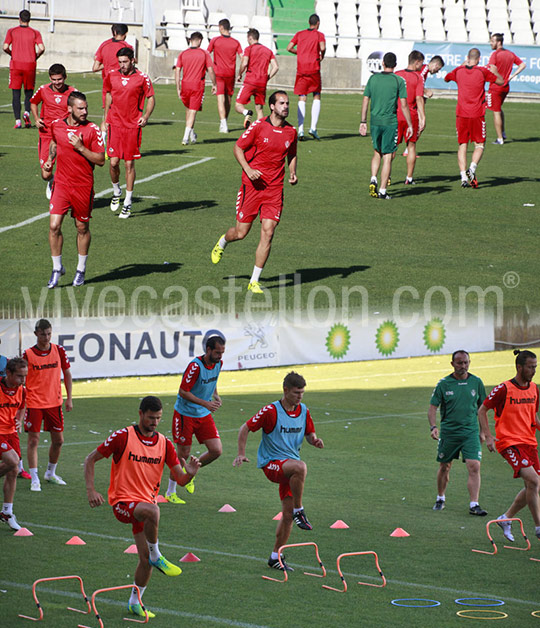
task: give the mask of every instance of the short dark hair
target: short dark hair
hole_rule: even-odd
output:
[[[15,373],[18,369],[23,368],[27,368],[28,365],[26,360],[21,357],[15,357],[8,360],[6,366],[6,370],[11,373]]]
[[[218,22],[218,25],[223,27],[225,30],[230,31],[231,27],[231,25],[229,19],[225,18]]]
[[[134,52],[132,48],[126,46],[121,48],[120,48],[116,54],[117,58],[121,56],[125,56],[129,58],[130,60],[134,59]]]
[[[24,23],[29,23],[30,19],[31,19],[31,15],[30,11],[26,10],[22,10],[19,14],[19,19]]]
[[[214,335],[210,337],[209,337],[206,342],[206,347],[207,351],[209,349],[214,350],[218,344],[224,346],[226,343],[225,339],[222,336],[218,335]]]
[[[140,404],[139,409],[143,414],[149,411],[157,412],[163,408],[161,400],[158,397],[150,395],[143,398]]]
[[[408,60],[409,64],[413,63],[417,61],[423,61],[425,57],[423,53],[422,52],[417,50],[414,50],[410,52],[408,56]]]
[[[77,100],[81,100],[87,103],[87,99],[85,94],[81,92],[77,91],[72,91],[68,97],[67,105],[72,106],[74,101]]]
[[[467,56],[471,59],[478,59],[481,57],[481,53],[479,49],[477,48],[471,48],[469,51]]]
[[[260,36],[260,34],[258,30],[254,28],[250,28],[247,32],[247,36],[251,37],[256,40],[258,41]]]
[[[532,351],[526,350],[515,349],[513,352],[516,357],[515,362],[516,366],[521,365],[522,366],[526,364],[527,359],[531,358],[534,359],[537,357]]]
[[[455,359],[455,356],[460,353],[466,354],[469,358],[470,357],[469,353],[465,350],[461,349],[453,352],[452,357],[452,363]]]
[[[66,69],[62,64],[56,63],[52,65],[51,65],[48,71],[49,75],[49,76],[56,75],[62,75],[65,80],[66,76],[67,76]]]
[[[269,105],[275,105],[276,101],[277,101],[277,97],[279,94],[283,94],[286,96],[288,96],[287,92],[283,90],[277,90],[271,94],[268,101]]]
[[[502,33],[493,33],[491,37],[495,38],[497,42],[498,42],[502,44],[504,40],[504,34]]]
[[[46,330],[52,328],[51,322],[46,319],[42,318],[37,321],[35,325],[35,331],[42,330],[40,331]]]
[[[111,28],[112,34],[115,35],[123,35],[127,34],[128,30],[128,26],[127,25],[122,23],[117,23],[119,24],[113,24]]]
[[[316,14],[311,14],[308,21],[309,25],[314,26],[319,23],[320,23],[320,19],[318,15]]]
[[[436,55],[432,57],[430,61],[434,61],[438,62],[441,66],[441,68],[444,67],[445,64],[443,59],[440,55]]]
[[[305,388],[306,384],[304,377],[297,373],[291,370],[286,376],[283,381],[283,387],[288,389],[297,388]]]
[[[383,57],[383,63],[385,67],[390,68],[395,68],[397,64],[397,59],[396,55],[392,52],[387,52]]]
[[[189,41],[196,40],[201,41],[203,40],[203,36],[201,32],[197,31],[196,31],[192,33],[189,39],[191,40]]]

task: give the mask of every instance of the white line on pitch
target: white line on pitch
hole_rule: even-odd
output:
[[[215,157],[206,157],[189,164],[186,164],[182,166],[155,174],[137,181],[135,181],[135,184],[139,184],[151,181],[157,178],[178,172],[196,165],[198,165],[213,159]],[[31,218],[16,224],[0,228],[0,233],[13,229],[25,226],[45,217],[49,216],[49,212],[45,212]],[[109,195],[113,192],[113,188],[108,188],[96,194],[94,198],[100,198]],[[125,188],[125,184],[120,187]]]

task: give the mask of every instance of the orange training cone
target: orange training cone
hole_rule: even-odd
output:
[[[389,535],[392,537],[408,537],[411,535],[402,528],[397,528]]]
[[[330,528],[335,529],[348,529],[349,527],[344,521],[340,520],[336,520],[336,522],[330,526]]]
[[[71,539],[66,542],[66,545],[86,545],[86,544],[81,538],[77,536],[73,536]]]
[[[24,527],[21,527],[18,531],[14,533],[14,536],[33,536],[33,534],[31,531]]]
[[[180,562],[200,562],[200,560],[197,556],[190,552],[189,552],[183,556],[180,560]]]
[[[276,514],[273,518],[273,520],[280,521],[282,518],[282,513],[280,510],[280,512]]]
[[[236,509],[234,508],[229,504],[226,504],[220,508],[218,512],[228,513],[229,512],[236,512]]]
[[[137,544],[131,544],[125,551],[124,549],[124,553],[131,554],[137,554],[138,552],[136,545]]]

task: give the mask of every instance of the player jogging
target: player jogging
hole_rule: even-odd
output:
[[[438,441],[437,460],[440,464],[437,476],[437,498],[432,510],[439,511],[445,508],[445,495],[453,460],[459,458],[460,453],[467,468],[468,476],[468,489],[470,497],[469,511],[471,515],[484,516],[488,513],[479,506],[481,445],[477,412],[486,396],[484,385],[481,379],[468,372],[470,361],[469,353],[463,349],[453,352],[451,364],[454,370],[451,374],[441,379],[437,384],[432,395],[428,411],[431,438]],[[440,433],[436,423],[437,408],[440,408],[441,422]]]
[[[234,154],[242,169],[242,184],[238,193],[236,205],[236,225],[232,227],[218,240],[211,253],[211,260],[215,264],[220,262],[226,246],[231,242],[244,239],[250,231],[253,222],[260,213],[261,227],[260,239],[255,255],[255,264],[247,290],[257,294],[263,294],[259,279],[270,252],[274,231],[279,223],[283,207],[283,186],[285,171],[285,159],[288,163],[290,185],[296,185],[298,181],[296,173],[297,155],[297,134],[295,128],[285,121],[289,112],[289,101],[287,93],[283,91],[276,91],[269,97],[270,116],[255,122],[247,129],[235,144]]]
[[[3,504],[0,516],[0,521],[8,525],[15,532],[21,528],[13,511],[13,504],[21,454],[18,432],[22,424],[24,412],[26,392],[23,385],[28,371],[26,361],[21,358],[13,358],[7,362],[6,375],[0,381],[0,477],[4,475],[3,498]]]
[[[88,501],[92,508],[101,506],[105,501],[103,497],[95,488],[95,462],[112,456],[108,501],[112,507],[115,517],[122,523],[131,524],[138,555],[138,560],[133,583],[139,587],[141,598],[149,582],[153,566],[169,577],[181,575],[181,569],[166,559],[159,549],[158,533],[160,513],[156,500],[165,463],[180,484],[186,484],[196,473],[201,463],[192,456],[189,461],[182,461],[186,470],[184,474],[171,441],[156,431],[162,416],[162,402],[155,396],[146,396],[140,403],[138,425],[132,425],[114,432],[111,436],[88,455],[85,461],[85,477]],[[134,586],[128,602],[128,612],[143,617],[156,617],[153,613],[141,606]]]
[[[476,169],[483,155],[486,137],[485,116],[485,82],[496,83],[503,86],[504,81],[495,66],[491,65],[487,68],[479,66],[481,54],[478,48],[472,48],[468,53],[465,65],[461,65],[450,72],[444,78],[445,82],[456,81],[458,89],[458,94],[456,112],[456,125],[458,144],[458,151],[457,155],[462,187],[478,188],[478,181],[476,175]],[[469,168],[467,170],[467,146],[469,142],[474,142],[475,146]]]
[[[278,552],[280,547],[287,543],[294,523],[303,530],[313,530],[305,514],[302,500],[307,469],[306,464],[300,459],[299,452],[304,439],[312,446],[322,449],[324,445],[323,440],[317,437],[309,409],[301,402],[306,384],[305,379],[294,371],[287,374],[283,382],[283,398],[265,406],[254,416],[241,426],[238,436],[238,454],[232,465],[238,467],[249,460],[246,456],[246,446],[249,433],[262,429],[262,436],[258,451],[257,467],[261,468],[270,481],[279,484],[279,493],[282,505],[282,517],[277,526],[275,545],[268,561],[270,567],[282,570],[293,571],[286,563],[283,556],[280,564]]]
[[[135,67],[134,51],[130,48],[124,47],[117,52],[119,70],[113,70],[105,77],[103,89],[106,93],[105,111],[102,131],[107,130],[107,153],[110,159],[110,174],[113,187],[113,197],[109,208],[114,212],[119,208],[121,195],[120,180],[120,159],[125,161],[126,194],[119,218],[126,219],[131,215],[133,189],[136,176],[134,160],[141,158],[140,148],[142,140],[142,130],[146,125],[155,105],[154,89],[149,77]],[[143,112],[145,100],[147,109]]]
[[[516,375],[510,380],[504,382],[494,388],[479,410],[480,425],[486,437],[486,445],[490,451],[498,451],[512,467],[515,478],[521,477],[525,487],[519,491],[510,507],[498,519],[515,518],[518,512],[526,506],[530,509],[535,525],[535,534],[540,540],[540,464],[538,454],[536,432],[540,427],[540,421],[538,416],[539,404],[539,393],[538,386],[532,382],[537,366],[537,359],[535,354],[527,350],[515,350]],[[504,535],[510,542],[514,541],[511,529],[512,522],[500,522]],[[495,413],[495,439],[490,431],[487,413],[492,408]]]
[[[500,73],[504,80],[504,84],[501,86],[491,83],[489,89],[487,96],[487,107],[492,110],[495,129],[497,137],[492,143],[499,145],[503,145],[506,138],[504,119],[504,115],[502,106],[510,90],[509,83],[514,78],[526,68],[526,62],[523,61],[511,51],[503,47],[504,37],[503,33],[494,33],[490,39],[490,44],[493,51],[489,59],[489,63],[495,65]],[[513,65],[518,65],[517,69],[512,73]]]
[[[178,457],[186,460],[191,450],[193,434],[197,437],[198,442],[205,445],[207,450],[200,458],[201,466],[206,466],[218,458],[222,452],[222,445],[219,434],[213,418],[212,413],[221,407],[222,402],[217,390],[217,383],[223,363],[222,358],[225,348],[225,339],[216,335],[208,338],[205,345],[205,354],[196,358],[189,363],[183,375],[174,409],[172,427],[173,439],[177,446]],[[176,495],[176,481],[172,473],[166,495],[167,501],[177,504],[186,503]],[[193,480],[184,486],[189,493],[193,493],[195,488]]]
[[[287,52],[297,55],[297,69],[294,89],[294,93],[298,96],[298,138],[300,142],[305,139],[304,130],[304,122],[306,111],[307,94],[313,93],[313,100],[311,112],[311,121],[309,133],[314,139],[321,140],[316,130],[321,106],[321,93],[322,89],[320,67],[321,62],[324,58],[326,50],[326,43],[324,34],[319,31],[320,19],[318,15],[312,14],[308,21],[310,28],[297,32],[287,46]]]
[[[35,121],[36,127],[39,131],[38,150],[42,179],[47,181],[46,196],[50,201],[52,194],[52,187],[54,176],[52,169],[47,171],[42,167],[49,157],[49,148],[52,137],[50,125],[54,120],[66,118],[68,114],[68,97],[73,92],[77,89],[65,83],[67,76],[65,67],[61,64],[52,64],[49,69],[50,83],[40,86],[30,100],[31,111]],[[41,103],[41,111],[37,109]]]

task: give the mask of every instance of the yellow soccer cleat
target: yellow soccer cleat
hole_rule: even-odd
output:
[[[254,281],[249,283],[247,290],[255,294],[263,294],[263,290],[259,282],[258,281]]]
[[[167,502],[174,504],[186,504],[186,502],[180,498],[178,497],[176,493],[166,493],[165,498]]]
[[[145,618],[146,617],[145,610],[149,618],[153,618],[156,616],[154,613],[137,603],[135,604],[128,604],[128,612],[137,616]],[[129,621],[134,621],[133,619]]]
[[[193,494],[195,490],[194,482],[194,478],[193,478],[183,487],[189,492],[187,493]]]
[[[168,576],[177,576],[181,574],[182,570],[177,566],[168,561],[164,556],[160,556],[160,558],[155,562],[149,559],[149,564],[159,570],[164,574]]]
[[[211,254],[211,259],[213,264],[217,264],[220,262],[224,252],[224,248],[220,246],[219,242],[220,242],[221,238],[225,237],[225,234],[223,234],[218,241],[214,247]]]

